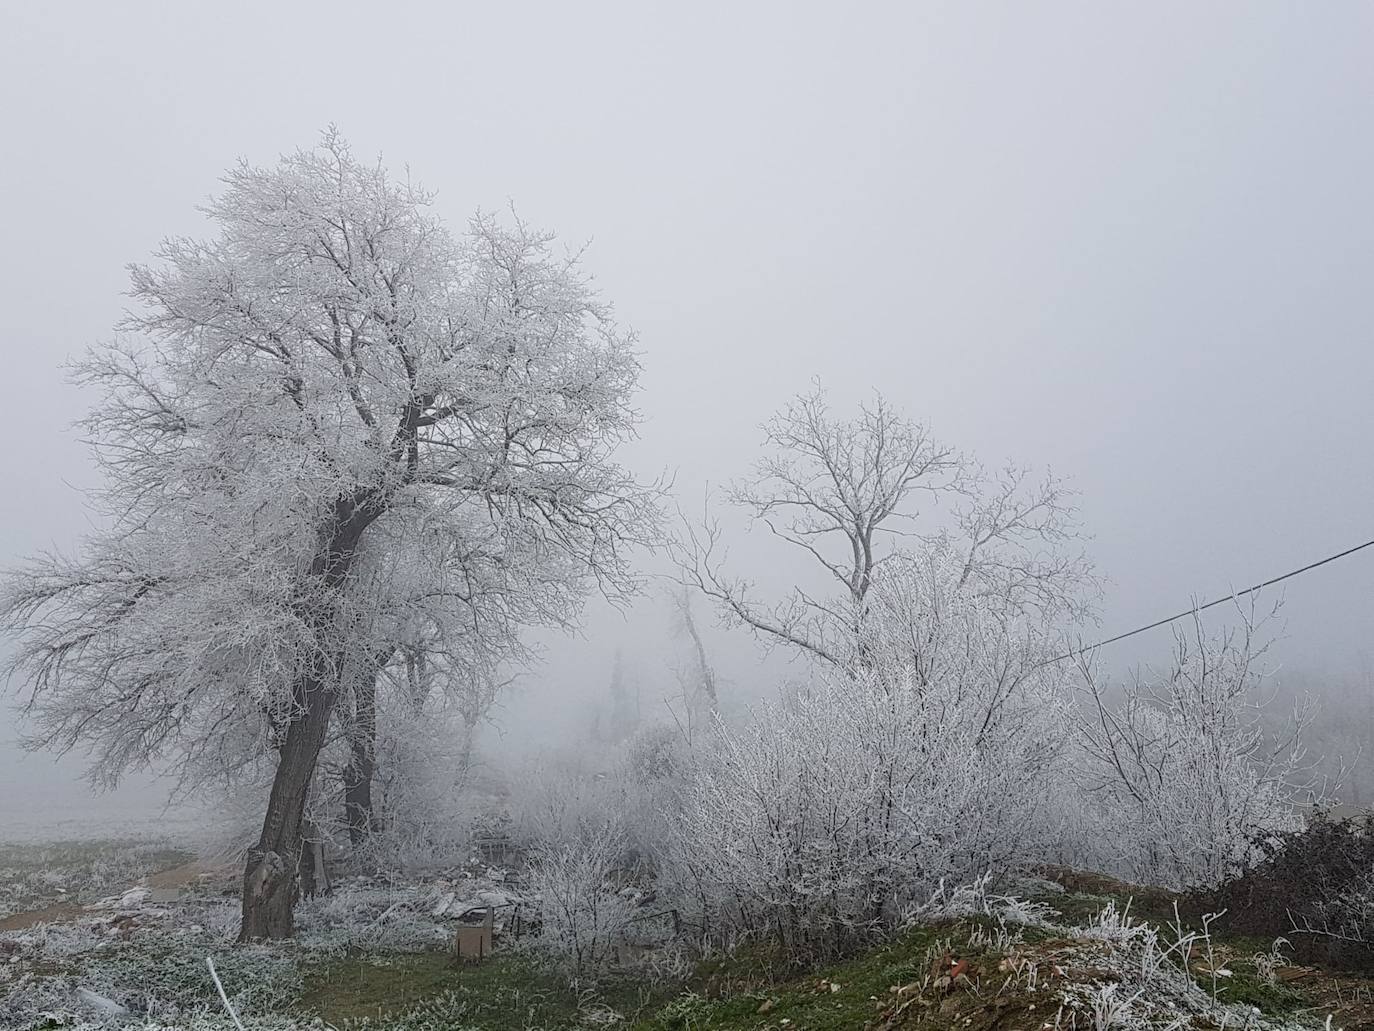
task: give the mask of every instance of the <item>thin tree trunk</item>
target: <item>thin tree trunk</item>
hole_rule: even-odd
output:
[[[718,699],[714,671],[709,661],[703,640],[696,625],[691,606],[691,595],[684,586],[675,598],[685,629],[694,648],[697,665],[697,686],[688,702],[689,728],[695,722],[695,718],[701,714],[712,720],[718,715]],[[701,712],[704,701],[705,713]]]
[[[351,844],[355,851],[363,846],[376,826],[372,795],[372,784],[376,766],[375,753],[377,724],[376,715],[376,684],[375,673],[369,677],[364,670],[354,684],[355,708],[354,718],[349,733],[350,757],[343,773],[345,821]]]
[[[346,732],[350,750],[349,760],[343,772],[345,825],[348,829],[351,844],[356,852],[381,825],[373,800],[372,788],[376,770],[377,707],[376,702],[377,678],[397,650],[394,644],[377,651],[365,650],[357,658],[348,679],[354,702],[354,710]]]
[[[307,898],[319,894],[327,894],[331,889],[326,856],[326,842],[317,825],[312,821],[306,821],[302,828],[302,845],[298,865],[298,873],[301,896]]]
[[[689,601],[684,592],[682,603],[682,609],[685,625],[695,649],[698,664],[699,690],[706,698],[710,714],[715,716],[718,706],[718,701],[714,673],[707,656],[706,650],[692,614]]]

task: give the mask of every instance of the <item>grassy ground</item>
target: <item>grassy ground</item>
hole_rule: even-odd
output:
[[[1034,956],[1055,957],[1067,944],[1049,937],[1005,951],[969,941],[973,926],[960,923],[907,934],[896,942],[854,958],[783,978],[765,977],[745,959],[712,965],[711,971],[674,990],[619,986],[583,999],[560,984],[534,975],[522,963],[499,959],[479,969],[455,970],[439,957],[417,957],[381,966],[365,961],[348,961],[309,981],[300,1009],[303,1016],[320,1016],[336,1027],[364,1019],[369,1027],[402,1028],[440,1026],[519,1031],[532,1028],[575,1029],[610,1023],[637,1031],[837,1031],[864,1029],[926,1031],[1094,1027],[1089,1006],[1065,1011],[1055,999],[1058,982],[1052,977],[1036,985],[1012,973],[1013,965]],[[1264,985],[1252,974],[1232,978],[1221,995],[1225,1001],[1253,1004],[1272,1017],[1292,1017],[1308,1000],[1293,992]],[[1112,981],[1113,973],[1069,966],[1064,977]],[[958,979],[944,979],[938,971],[964,964]],[[1201,1020],[1187,1026],[1201,1028],[1223,1026]]]
[[[1026,927],[1011,934],[990,919],[966,918],[908,932],[892,942],[841,961],[800,969],[763,948],[700,964],[684,984],[652,986],[619,980],[582,995],[513,957],[499,957],[480,967],[455,967],[446,956],[430,954],[383,961],[358,956],[322,964],[308,972],[298,1012],[336,1026],[410,1028],[468,1027],[504,1031],[587,1028],[609,1023],[633,1031],[829,1031],[852,1029],[927,1031],[1098,1027],[1091,992],[1129,981],[1103,958],[1104,953],[1054,928]],[[1232,938],[1213,942],[1206,958],[1199,951],[1187,961],[1202,994],[1221,1004],[1214,1017],[1194,1013],[1177,1028],[1242,1027],[1235,1015],[1248,1013],[1249,1026],[1322,1026],[1328,1012],[1348,1031],[1374,1028],[1369,980],[1307,972],[1289,985],[1255,962],[1272,944]],[[1044,897],[1067,921],[1094,916],[1107,904],[1139,906],[1162,927],[1173,920],[1172,900],[1161,892],[1137,901],[1129,889],[1104,882]],[[1165,1021],[1137,1023],[1124,1017],[1109,1027],[1169,1027]],[[1061,1001],[1069,985],[1079,989],[1077,1005]]]
[[[363,1031],[564,1031],[610,1027],[631,1031],[878,1031],[1164,1029],[1321,1027],[1329,1012],[1337,1028],[1374,1030],[1374,981],[1268,961],[1269,942],[1223,937],[1174,955],[1164,977],[1141,981],[1137,967],[1151,955],[1127,922],[1099,919],[1099,913],[1127,908],[1167,942],[1176,913],[1171,895],[1059,870],[1059,886],[1044,881],[1039,901],[1055,910],[1046,921],[985,915],[947,917],[845,958],[809,966],[764,946],[701,962],[673,981],[620,976],[580,990],[506,947],[480,966],[457,965],[425,923],[429,887],[355,884],[303,906],[303,937],[291,947],[243,948],[231,944],[236,906],[213,886],[199,887],[174,907],[144,911],[127,927],[118,914],[86,915],[78,922],[0,935],[0,1028],[89,1027],[74,1009],[42,1017],[51,1005],[30,1005],[21,1021],[6,1022],[6,1004],[48,977],[56,1001],[85,986],[134,1008],[133,1027],[230,1031],[204,961],[210,953],[248,1031],[325,1027]],[[174,865],[184,858],[173,850],[100,843],[49,847],[9,865],[28,902],[44,902],[58,882],[80,898],[116,893],[149,869]],[[52,869],[57,876],[33,877],[35,869]]]
[[[407,1025],[404,1016],[418,1012],[440,1014],[454,1026],[481,1028],[487,1031],[525,1031],[532,1028],[577,1028],[613,1013],[622,1019],[644,1015],[665,999],[665,993],[633,978],[602,982],[595,992],[577,992],[562,979],[539,971],[522,958],[500,955],[480,965],[458,965],[446,954],[429,953],[379,959],[361,956],[343,958],[308,967],[297,1011],[307,1017],[319,1017],[336,1028],[364,1022],[373,1026]]]
[[[429,1021],[441,1015],[451,1026],[481,1028],[485,1031],[525,1031],[532,1028],[575,1029],[605,1023],[645,1031],[684,1031],[701,1028],[808,1028],[817,1031],[866,1027],[877,1013],[874,1000],[886,994],[890,986],[914,979],[936,932],[922,931],[862,957],[809,972],[778,976],[770,973],[771,959],[754,952],[702,965],[685,985],[658,985],[627,978],[600,982],[595,992],[577,992],[560,979],[536,972],[522,958],[498,957],[480,966],[456,966],[448,957],[434,954],[402,957],[380,962],[366,957],[350,957],[314,967],[308,973],[298,1012],[338,1027],[365,1020],[370,1026],[409,1027],[408,1013]]]

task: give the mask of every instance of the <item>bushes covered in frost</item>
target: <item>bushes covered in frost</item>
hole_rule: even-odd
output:
[[[928,896],[941,881],[964,882],[1042,857],[1056,828],[1049,803],[1066,739],[1065,710],[1043,661],[1051,637],[1020,605],[967,589],[958,556],[949,547],[933,547],[925,555],[894,555],[869,593],[858,653],[863,663],[851,673],[830,672],[797,697],[764,707],[742,727],[722,727],[695,752],[673,841],[671,872],[688,922],[709,937],[777,936],[796,949],[825,952],[894,924],[903,912]]]
[[[1256,694],[1258,650],[1246,634],[1183,641],[1168,673],[1138,681],[1116,702],[1090,676],[1087,707],[1075,707],[1062,640],[1043,616],[1013,594],[970,587],[957,552],[935,544],[921,555],[898,554],[883,566],[866,600],[852,669],[828,669],[804,690],[687,742],[670,731],[645,732],[606,772],[555,777],[520,810],[547,930],[543,943],[572,969],[602,966],[629,918],[613,903],[625,883],[648,884],[700,944],[720,945],[760,936],[780,941],[796,954],[829,955],[892,928],[940,886],[997,877],[1051,858],[1169,885],[1213,884],[1258,857],[1257,844],[1296,824],[1292,803],[1299,756],[1263,747]]]
[[[1299,742],[1305,715],[1297,713],[1285,741],[1267,740],[1262,721],[1265,701],[1261,693],[1263,648],[1254,643],[1255,622],[1243,617],[1238,631],[1209,638],[1198,621],[1188,633],[1178,633],[1170,666],[1138,676],[1114,693],[1104,686],[1092,668],[1082,667],[1088,700],[1078,724],[1075,785],[1081,805],[1081,852],[1076,862],[1142,882],[1175,887],[1212,887],[1260,860],[1266,843],[1300,826],[1296,802],[1309,796]]]
[[[527,774],[527,788],[515,806],[513,832],[528,855],[527,892],[538,913],[534,933],[526,945],[564,972],[578,978],[597,975],[637,951],[663,928],[654,918],[662,907],[646,910],[641,906],[664,886],[660,874],[667,864],[693,757],[675,729],[648,726],[624,743],[603,769],[568,762]]]
[[[636,911],[635,897],[627,886],[617,886],[617,869],[626,845],[614,826],[605,826],[570,841],[541,843],[535,850],[527,881],[530,899],[538,906],[539,923],[526,945],[564,973],[578,979],[603,973],[614,964],[626,942]]]
[[[1038,856],[1046,823],[1038,816],[1045,793],[1045,770],[1035,756],[1037,742],[979,740],[979,726],[952,698],[940,698],[909,679],[881,688],[872,681],[823,681],[804,697],[770,706],[741,730],[725,729],[697,755],[672,843],[671,872],[689,923],[711,938],[763,934],[781,939],[794,949],[823,953],[893,924],[944,880],[964,882]]]

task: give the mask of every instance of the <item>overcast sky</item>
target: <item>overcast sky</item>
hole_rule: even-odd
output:
[[[1103,633],[1126,628],[1374,537],[1374,189],[1374,6],[1362,3],[790,4],[27,3],[5,0],[0,87],[0,189],[5,211],[0,261],[6,356],[0,387],[0,563],[44,547],[71,548],[86,522],[77,488],[93,477],[71,423],[84,403],[64,382],[60,362],[108,333],[125,304],[125,263],[146,258],[163,235],[203,231],[196,210],[237,157],[267,164],[335,122],[355,146],[434,188],[448,218],[514,202],[524,217],[591,246],[587,261],[623,319],[642,334],[644,428],[630,460],[647,475],[667,467],[687,494],[742,472],[766,415],[818,376],[844,405],[878,385],[894,403],[985,460],[1049,465],[1079,488],[1094,557],[1113,582],[1103,605]],[[1287,662],[1347,666],[1372,645],[1374,549],[1297,581],[1287,590]],[[590,669],[616,644],[613,628],[579,647]],[[0,744],[0,772],[36,770]],[[1167,634],[1122,653],[1136,658],[1167,647]]]

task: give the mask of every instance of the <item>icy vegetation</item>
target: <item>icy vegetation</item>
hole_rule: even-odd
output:
[[[597,948],[625,949],[625,933],[644,899],[607,890],[595,871],[573,865],[567,852],[550,858],[544,873],[515,890],[503,872],[399,885],[358,878],[340,884],[329,898],[302,901],[299,937],[291,944],[235,946],[233,901],[219,898],[206,882],[168,903],[152,903],[146,891],[131,891],[66,923],[41,925],[0,935],[5,1028],[234,1028],[279,1028],[319,1026],[304,1001],[322,969],[335,962],[347,977],[348,956],[365,955],[371,967],[385,972],[387,959],[426,954],[452,937],[454,913],[492,904],[508,914],[515,900],[544,899],[543,929],[526,945],[536,958],[547,956],[551,939],[569,963],[613,962]],[[854,1005],[852,977],[892,978],[879,996],[863,1002],[864,1024],[883,1028],[924,1027],[930,1015],[983,1014],[1045,1022],[1009,1025],[1072,1028],[1300,1028],[1311,1024],[1267,1016],[1250,1002],[1235,1001],[1231,983],[1243,972],[1259,991],[1286,968],[1280,942],[1272,954],[1240,960],[1235,949],[1213,940],[1207,917],[1192,931],[1176,916],[1159,924],[1131,916],[1128,902],[1108,901],[1080,923],[1066,921],[1054,907],[1057,895],[1036,902],[992,891],[986,878],[954,889],[943,886],[905,913],[878,971],[852,961],[831,978],[800,978],[808,986],[819,983],[826,1003]],[[637,1026],[656,1028],[698,1026],[679,1019],[694,1012],[709,1021],[715,1004],[696,992],[684,966],[646,965],[643,953],[618,957],[620,985],[631,975],[643,985]],[[452,990],[434,994],[366,1025],[394,1029],[466,1026],[473,1000]],[[585,992],[572,993],[559,1027],[589,1027],[632,1019]],[[781,986],[747,992],[753,1017],[768,1016]],[[789,1026],[760,1019],[737,1026]],[[447,975],[454,985],[464,984],[462,968]]]

